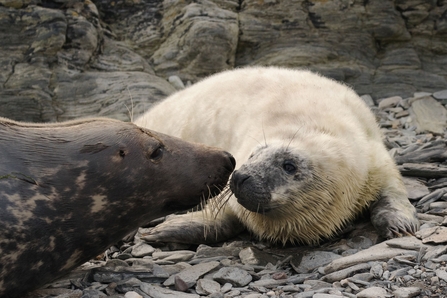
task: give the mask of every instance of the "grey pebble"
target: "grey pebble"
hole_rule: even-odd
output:
[[[246,271],[236,267],[224,267],[220,269],[213,275],[213,279],[221,283],[229,283],[237,287],[242,287],[248,285],[252,280],[252,276]]]
[[[366,263],[362,263],[350,267],[333,272],[322,277],[321,279],[328,282],[332,282],[339,281],[348,277],[358,272],[367,270],[371,268],[371,265]]]
[[[142,283],[140,286],[141,290],[148,295],[153,298],[165,298],[169,297],[188,298],[199,298],[200,296],[196,294],[185,293],[171,290],[167,288],[164,288],[159,286],[146,283]]]
[[[447,282],[447,274],[446,269],[439,269],[435,271],[437,277],[440,279],[445,280],[443,281]]]
[[[214,261],[214,262],[205,263],[201,263],[190,267],[183,270],[176,275],[177,276],[181,278],[188,286],[188,287],[192,287],[200,277],[219,266],[219,262]],[[171,275],[163,284],[165,286],[169,286],[174,285],[175,281],[175,275]]]
[[[395,290],[393,292],[395,298],[409,298],[414,297],[420,294],[421,293],[421,289],[417,287],[403,287]]]
[[[324,266],[328,264],[332,261],[336,259],[341,258],[341,256],[332,252],[322,251],[313,251],[307,253],[303,255],[297,255],[293,257],[290,263],[294,270],[298,273],[308,273],[319,267]]]
[[[360,298],[384,298],[388,297],[387,291],[384,289],[380,287],[373,287],[362,290],[358,294],[357,292],[357,297]]]
[[[200,279],[197,281],[196,288],[196,292],[201,295],[209,295],[220,291],[221,289],[221,287],[219,283],[215,281],[207,279]]]
[[[439,100],[447,100],[447,90],[440,90],[442,91],[438,91],[434,93],[433,92],[433,97]]]
[[[265,266],[269,263],[276,264],[277,260],[277,259],[271,256],[271,255],[252,247],[248,247],[243,249],[239,252],[239,256],[243,264],[254,265]]]
[[[150,255],[152,255],[152,254],[155,250],[152,246],[142,242],[137,244],[132,247],[131,255],[134,257],[142,257]]]
[[[342,296],[338,295],[327,294],[321,293],[317,293],[313,295],[312,298],[339,298]]]

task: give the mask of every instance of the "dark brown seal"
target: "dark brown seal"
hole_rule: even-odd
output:
[[[149,220],[197,205],[200,201],[218,193],[224,186],[235,165],[234,159],[229,153],[213,148],[187,142],[142,128],[132,124],[109,119],[91,119],[55,124],[25,124],[0,117],[0,297],[17,297],[62,275],[100,253]]]

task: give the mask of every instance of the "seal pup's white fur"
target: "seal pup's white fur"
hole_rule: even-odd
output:
[[[141,126],[192,141],[220,147],[232,153],[236,157],[238,170],[232,176],[232,189],[238,197],[232,196],[222,212],[210,222],[217,223],[216,231],[203,234],[203,224],[210,221],[200,213],[172,218],[154,229],[145,238],[150,241],[201,242],[221,241],[240,231],[241,223],[260,238],[282,242],[318,243],[321,239],[330,237],[369,206],[372,221],[382,236],[391,237],[413,233],[419,228],[414,208],[409,202],[400,174],[382,142],[382,135],[370,110],[354,91],[346,86],[312,72],[271,67],[252,67],[224,72],[210,77],[169,97],[134,122]],[[250,176],[251,184],[244,182]],[[295,169],[290,174],[286,169]]]

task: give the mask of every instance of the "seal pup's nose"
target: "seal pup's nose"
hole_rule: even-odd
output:
[[[234,171],[230,182],[230,188],[234,194],[237,194],[241,188],[243,183],[248,179],[251,177],[248,175],[239,173],[239,171]]]

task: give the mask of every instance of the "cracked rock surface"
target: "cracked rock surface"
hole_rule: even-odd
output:
[[[153,0],[140,1],[102,0],[0,0],[0,115],[17,120],[38,122],[59,121],[89,116],[106,116],[128,121],[144,112],[154,103],[170,94],[183,85],[173,76],[177,76],[186,84],[223,70],[248,65],[273,65],[308,68],[349,84],[361,95],[370,94],[375,100],[395,95],[408,98],[418,91],[439,92],[447,88],[447,1],[397,0],[360,1],[280,0],[210,0],[188,1]],[[445,94],[438,93],[446,104]]]

